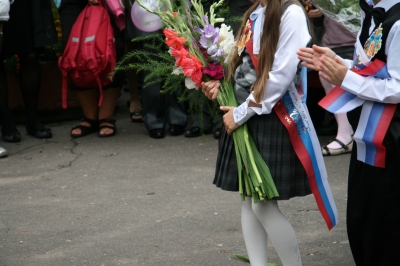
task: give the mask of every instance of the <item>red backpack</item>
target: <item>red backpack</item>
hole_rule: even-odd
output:
[[[67,101],[68,79],[77,86],[83,88],[91,88],[98,87],[100,92],[100,96],[98,105],[101,106],[102,102],[102,87],[111,83],[116,62],[116,49],[114,35],[109,16],[106,10],[102,5],[101,1],[99,0],[99,5],[87,5],[78,17],[72,28],[66,47],[58,62],[59,67],[63,75],[62,92],[62,107],[67,109]]]

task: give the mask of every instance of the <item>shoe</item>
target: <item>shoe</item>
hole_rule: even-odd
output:
[[[190,137],[188,138],[194,137],[198,137],[202,135],[203,134],[209,134],[212,132],[204,130],[203,130],[199,127],[193,127],[189,129],[184,132],[185,137]]]
[[[99,126],[98,129],[99,133],[98,134],[100,138],[109,137],[114,136],[115,135],[117,131],[116,124],[115,125],[116,120],[114,119],[106,118],[98,121]],[[113,133],[105,134],[100,134],[100,131],[105,128],[114,130],[111,132]],[[110,125],[108,125],[104,123],[112,124]]]
[[[21,133],[18,131],[16,131],[16,132],[10,135],[4,135],[2,132],[2,137],[4,141],[9,142],[20,142],[22,138],[21,137]]]
[[[143,113],[141,109],[137,109],[132,112],[130,112],[130,118],[132,122],[143,122],[142,117]],[[134,117],[141,117],[139,118],[132,118]]]
[[[0,158],[6,157],[8,154],[7,150],[3,149],[5,148],[0,147]]]
[[[169,128],[170,133],[172,136],[176,136],[184,134],[185,128],[184,126],[180,125],[170,125],[170,130]]]
[[[215,139],[219,139],[221,134],[221,128],[218,128],[214,130],[213,136]]]
[[[327,145],[323,146],[321,150],[322,150],[322,154],[325,156],[329,156],[338,155],[342,154],[349,153],[352,151],[353,144],[353,140],[352,140],[346,145],[338,139],[335,139],[329,142],[330,143],[334,141],[340,144],[341,148],[333,149],[327,147]]]
[[[73,138],[77,138],[85,136],[98,130],[98,121],[93,120],[85,117],[83,117],[81,122],[85,122],[89,124],[91,126],[78,125],[72,128],[71,131],[70,136]],[[72,134],[72,131],[75,129],[80,129],[82,133],[78,134]]]
[[[154,129],[149,131],[150,137],[157,139],[160,139],[165,137],[165,134],[164,129]]]
[[[30,125],[27,124],[26,126],[26,130],[29,136],[30,135],[40,139],[48,138],[52,138],[52,130],[49,128],[43,127],[39,129],[38,130]]]

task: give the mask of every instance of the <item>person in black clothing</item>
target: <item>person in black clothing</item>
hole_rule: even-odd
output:
[[[3,41],[0,56],[0,116],[2,125],[1,132],[3,139],[8,142],[17,142],[21,141],[21,134],[18,130],[10,112],[9,103],[7,76],[4,64],[5,58],[12,55],[17,55],[20,63],[19,76],[19,83],[25,106],[25,127],[28,134],[38,138],[51,138],[52,134],[51,129],[47,128],[40,122],[37,112],[40,85],[41,83],[41,72],[39,62],[39,54],[43,51],[45,46],[53,44],[57,42],[57,37],[52,13],[50,0],[17,0],[10,7],[10,20],[3,25]]]

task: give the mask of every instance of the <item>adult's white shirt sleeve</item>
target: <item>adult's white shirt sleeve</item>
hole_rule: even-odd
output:
[[[395,104],[400,103],[400,46],[399,48],[400,40],[400,21],[397,21],[390,30],[386,43],[387,67],[390,78],[386,79],[371,77],[363,77],[349,70],[346,75],[341,85],[342,88],[356,95],[361,98],[372,101]]]
[[[290,5],[282,16],[280,27],[280,35],[273,65],[269,75],[268,81],[265,86],[262,100],[257,104],[261,104],[261,107],[249,107],[249,101],[257,103],[252,93],[249,96],[243,103],[234,110],[234,119],[236,124],[241,125],[247,121],[252,115],[258,114],[258,115],[271,113],[274,106],[292,84],[296,73],[299,60],[296,53],[301,47],[305,47],[311,38],[309,34],[306,18],[304,12],[300,6],[293,4]],[[265,30],[275,30],[273,29],[262,29]]]

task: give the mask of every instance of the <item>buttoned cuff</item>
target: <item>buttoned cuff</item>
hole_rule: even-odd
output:
[[[248,105],[247,101],[235,108],[233,114],[235,123],[239,125],[240,126],[243,124],[255,114],[257,113],[253,110],[254,109],[248,107]]]

